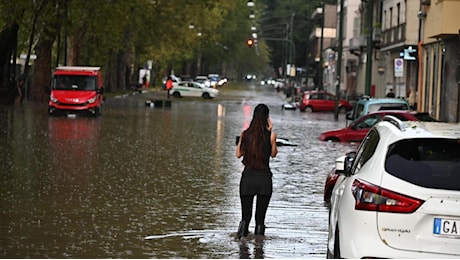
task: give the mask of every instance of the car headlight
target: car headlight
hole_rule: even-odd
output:
[[[94,97],[89,99],[88,99],[87,103],[91,104],[92,103],[96,102],[97,98],[97,96]]]
[[[51,94],[50,93],[50,97],[49,97],[52,102],[56,103],[59,101]]]

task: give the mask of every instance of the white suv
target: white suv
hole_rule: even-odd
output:
[[[332,193],[329,215],[329,226],[327,250],[327,258],[460,258],[460,124],[409,121],[403,122],[393,116],[388,116],[372,128],[355,153],[347,155],[344,162],[345,170],[341,178],[337,182]]]

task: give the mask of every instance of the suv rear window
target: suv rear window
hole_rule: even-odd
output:
[[[369,105],[368,111],[369,113],[372,112],[386,110],[407,110],[411,109],[405,104],[395,103],[376,103],[378,104],[373,104]]]
[[[432,139],[425,138],[421,139],[413,139],[400,141],[389,146],[385,164],[385,169],[389,174],[419,186],[430,188],[452,190],[460,191],[460,140],[452,139]]]

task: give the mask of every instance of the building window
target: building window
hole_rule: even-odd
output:
[[[392,28],[393,26],[393,9],[392,7],[388,10],[390,10],[390,12],[389,19],[390,17],[389,24],[389,28]]]

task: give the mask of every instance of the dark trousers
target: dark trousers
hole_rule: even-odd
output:
[[[265,218],[271,195],[257,195],[256,207],[256,211],[255,216],[256,226],[260,225],[264,225]],[[249,224],[252,217],[253,200],[255,195],[240,195],[242,210],[242,220],[246,221]]]

